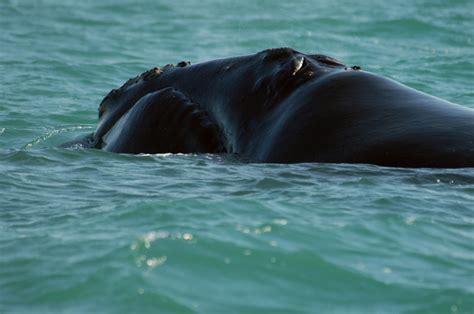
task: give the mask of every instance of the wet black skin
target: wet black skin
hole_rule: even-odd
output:
[[[303,162],[362,163],[401,167],[474,167],[474,110],[436,98],[375,74],[348,67],[336,60],[322,55],[307,55],[288,48],[266,50],[253,55],[217,60],[194,65],[170,67],[150,72],[109,95],[101,104],[99,125],[93,136],[89,138],[89,146],[120,153],[206,152],[217,153],[222,152],[238,154],[248,160],[259,162],[292,163]]]

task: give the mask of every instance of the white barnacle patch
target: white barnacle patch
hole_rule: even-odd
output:
[[[300,57],[302,56],[298,57],[297,57],[295,62],[295,66],[294,70],[292,74],[293,76],[302,68],[304,61],[304,57]]]

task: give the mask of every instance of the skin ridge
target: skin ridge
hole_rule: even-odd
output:
[[[190,61],[182,61],[175,64],[168,64],[162,67],[155,67],[148,70],[134,77],[128,79],[123,85],[116,89],[112,89],[103,99],[99,105],[98,112],[99,110],[99,120],[103,114],[108,110],[107,106],[112,102],[122,96],[124,92],[138,83],[142,81],[148,81],[157,78],[167,70],[171,68],[179,67],[183,67],[191,65]]]
[[[102,148],[108,151],[137,154],[142,153],[160,153],[164,152],[175,153],[224,153],[220,130],[209,116],[207,111],[202,109],[200,105],[194,102],[185,95],[172,87],[167,87],[143,96],[112,128],[103,138]],[[140,121],[139,126],[134,122]],[[140,140],[133,140],[140,137]]]

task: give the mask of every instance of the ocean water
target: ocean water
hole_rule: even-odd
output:
[[[229,156],[201,155],[123,155],[84,149],[59,149],[56,145],[96,129],[98,104],[110,89],[120,86],[126,79],[153,67],[188,59],[193,63],[229,56],[254,53],[269,47],[289,46],[303,52],[326,54],[447,100],[474,108],[474,2],[470,0],[338,1],[321,0],[275,1],[217,1],[1,0],[0,11],[0,313],[474,313],[474,169],[397,169],[370,165],[304,164],[241,164]]]

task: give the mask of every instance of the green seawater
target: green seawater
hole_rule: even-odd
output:
[[[227,156],[201,155],[120,155],[95,150],[55,148],[58,144],[96,129],[98,104],[108,91],[135,75],[153,67],[188,59],[193,63],[230,56],[255,53],[266,48],[288,46],[303,52],[326,54],[455,103],[474,108],[474,2],[470,0],[336,1],[323,0],[271,1],[218,1],[0,0],[0,313],[474,313],[474,169],[397,169],[368,165],[304,164],[282,165],[240,163]]]

